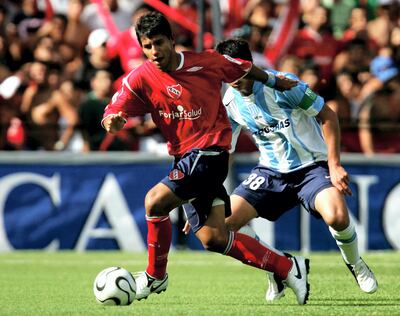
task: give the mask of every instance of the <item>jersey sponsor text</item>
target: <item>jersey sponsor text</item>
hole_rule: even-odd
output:
[[[178,105],[177,107],[177,111],[172,110],[168,112],[167,112],[163,110],[159,110],[159,116],[168,119],[191,120],[195,120],[201,117],[202,112],[202,108],[197,109],[193,109],[189,111],[185,110],[182,105]]]
[[[275,132],[284,128],[286,128],[290,126],[290,120],[288,119],[286,119],[282,121],[279,121],[276,125],[272,126],[265,126],[264,128],[260,129],[253,133],[253,134],[258,135],[264,135],[270,133]]]

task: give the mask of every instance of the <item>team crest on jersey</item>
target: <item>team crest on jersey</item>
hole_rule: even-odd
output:
[[[169,96],[174,99],[179,99],[182,93],[182,86],[179,84],[175,84],[177,85],[167,86],[167,91]]]
[[[172,180],[179,180],[183,178],[185,176],[183,172],[177,169],[175,169],[171,171],[169,175],[169,179]]]

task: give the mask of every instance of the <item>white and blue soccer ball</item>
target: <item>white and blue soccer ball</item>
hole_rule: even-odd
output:
[[[131,304],[134,300],[136,295],[136,284],[135,280],[130,272],[123,268],[119,267],[110,267],[101,271],[96,277],[94,281],[93,289],[96,300],[100,303],[104,305],[127,305]]]

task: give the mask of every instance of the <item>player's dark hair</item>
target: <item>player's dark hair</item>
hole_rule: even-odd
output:
[[[238,38],[234,38],[226,40],[225,40],[217,44],[215,48],[216,51],[221,54],[230,56],[234,58],[238,58],[252,62],[253,60],[248,42],[242,39]]]
[[[136,35],[140,45],[142,45],[141,41],[141,37],[145,37],[149,38],[153,37],[157,35],[164,35],[170,39],[174,39],[173,38],[171,27],[168,21],[165,16],[158,12],[150,12],[145,14],[139,18],[137,22],[135,27]]]

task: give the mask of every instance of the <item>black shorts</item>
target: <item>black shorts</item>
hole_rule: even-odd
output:
[[[225,203],[225,217],[231,214],[229,197],[223,184],[227,176],[229,163],[229,155],[227,151],[215,147],[204,149],[194,149],[185,154],[180,158],[174,161],[172,170],[168,176],[164,178],[161,182],[166,185],[180,198],[189,202],[183,205],[186,215],[193,231],[196,232],[204,225],[210,213],[214,201],[217,197]]]
[[[242,197],[252,205],[256,210],[259,216],[272,221],[276,220],[287,211],[300,204],[304,206],[307,211],[317,218],[321,218],[320,214],[315,210],[315,198],[318,193],[324,189],[333,186],[330,180],[329,171],[326,162],[319,162],[312,165],[296,171],[286,174],[277,172],[260,165],[253,168],[248,178],[241,183],[232,193]]]

